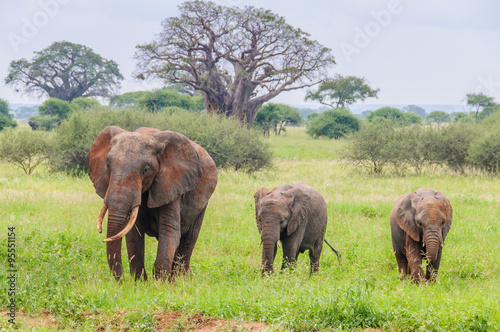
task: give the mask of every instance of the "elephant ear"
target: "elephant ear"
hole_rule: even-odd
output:
[[[262,224],[259,219],[258,212],[260,208],[260,203],[263,197],[264,197],[271,192],[265,187],[262,187],[255,193],[254,198],[255,202],[255,206],[256,222],[259,233],[263,232],[262,231]]]
[[[155,208],[169,203],[181,195],[194,189],[197,185],[202,173],[202,169],[198,154],[188,138],[178,133],[170,131],[164,131],[150,134],[153,139],[157,141],[160,146],[159,165],[159,169],[149,190],[148,207]]]
[[[415,192],[410,194],[409,194],[401,201],[397,210],[397,222],[400,227],[415,241],[420,241],[420,233],[418,228],[415,222],[415,209],[413,205],[413,201],[419,198]]]
[[[446,213],[445,221],[442,227],[442,236],[443,242],[451,227],[452,221],[452,208],[450,203],[446,196],[440,192],[436,192],[435,196],[438,200],[444,204]]]
[[[311,200],[311,196],[299,188],[293,188],[283,192],[282,195],[286,197],[289,201],[290,219],[287,226],[287,234],[288,236],[294,233],[306,220],[308,213],[308,208]]]
[[[115,126],[108,126],[99,133],[90,149],[86,159],[86,167],[87,167],[89,176],[94,185],[97,194],[103,199],[106,194],[109,183],[109,171],[107,168],[107,157],[111,147],[111,140],[114,136],[127,131]]]

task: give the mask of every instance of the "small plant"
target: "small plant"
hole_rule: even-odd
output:
[[[50,138],[46,133],[33,131],[29,129],[5,129],[0,136],[0,159],[15,166],[20,168],[28,175],[32,174],[36,167],[48,158],[50,147],[51,147]]]

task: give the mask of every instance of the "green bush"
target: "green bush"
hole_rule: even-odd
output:
[[[468,151],[471,144],[476,138],[480,136],[481,129],[479,126],[472,124],[464,124],[458,123],[456,124],[440,128],[437,136],[435,142],[432,147],[436,161],[449,167],[453,170],[460,173],[464,173],[467,167],[471,166],[468,157]]]
[[[306,125],[306,131],[308,135],[314,138],[324,137],[337,139],[351,133],[359,130],[360,124],[360,120],[348,110],[344,109],[334,109],[322,113],[308,121]]]
[[[446,166],[457,172],[463,173],[471,164],[468,151],[471,144],[479,135],[479,126],[460,124],[439,127],[435,128],[431,126],[422,127],[417,125],[406,127],[400,127],[390,121],[381,121],[383,122],[369,124],[356,133],[350,136],[344,156],[349,163],[362,166],[375,173],[381,173],[385,165],[392,165],[395,171],[400,174],[410,171],[420,174],[427,167],[434,167],[438,165]]]
[[[361,166],[374,173],[381,174],[386,164],[390,162],[391,154],[388,147],[394,132],[394,125],[390,122],[382,122],[363,126],[360,130],[348,136],[348,142],[342,154],[343,159],[352,164]]]
[[[51,135],[45,132],[34,131],[30,129],[23,128],[15,129],[10,128],[0,132],[0,159],[22,169],[27,175],[31,174],[38,165],[47,159],[52,145]]]
[[[0,99],[0,131],[8,127],[16,127],[18,123],[14,120],[14,116],[13,115],[9,113],[9,106],[8,102],[2,99]]]
[[[271,155],[269,147],[260,138],[257,132],[248,130],[237,121],[221,116],[213,116],[203,113],[189,112],[175,108],[169,112],[151,113],[142,109],[133,108],[125,110],[93,109],[75,113],[56,130],[56,144],[58,153],[51,157],[51,164],[55,169],[84,170],[86,156],[94,140],[100,131],[110,125],[115,125],[127,130],[132,131],[143,126],[179,132],[204,147],[214,160],[218,167],[239,169],[251,172],[271,165]]]
[[[57,116],[45,115],[37,115],[29,118],[29,120],[33,121],[36,125],[38,130],[50,131],[57,127],[58,124],[60,120]]]
[[[468,160],[476,167],[489,173],[493,173],[497,174],[500,173],[500,132],[495,131],[489,133],[482,137],[472,142],[468,150]]]
[[[194,96],[194,97],[169,89],[158,89],[152,92],[147,92],[137,99],[137,106],[148,110],[151,112],[157,112],[169,107],[173,106],[182,108],[186,110],[195,111],[203,110],[204,108],[203,101],[201,96]]]
[[[40,115],[45,115],[57,117],[59,120],[66,119],[69,115],[71,111],[70,103],[68,101],[64,101],[56,98],[50,98],[40,105],[38,109]]]

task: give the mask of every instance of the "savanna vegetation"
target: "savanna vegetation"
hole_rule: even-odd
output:
[[[274,154],[274,168],[254,173],[220,169],[218,186],[210,202],[192,260],[192,273],[168,284],[152,280],[136,283],[128,275],[122,283],[116,282],[108,269],[102,235],[95,230],[95,221],[102,204],[87,176],[68,176],[64,173],[50,172],[43,164],[30,176],[6,164],[0,164],[0,214],[1,222],[0,245],[7,248],[7,227],[15,227],[17,280],[16,285],[17,327],[22,330],[52,331],[58,329],[66,330],[153,331],[162,323],[159,318],[164,311],[180,311],[190,315],[197,313],[218,318],[272,323],[269,330],[320,331],[377,329],[399,331],[486,331],[500,329],[500,270],[497,240],[500,229],[500,179],[480,173],[463,176],[445,167],[420,175],[410,174],[406,176],[373,175],[342,163],[340,158],[347,145],[345,140],[309,139],[302,128],[288,128],[286,135],[272,135],[268,140]],[[253,194],[262,185],[269,187],[300,180],[318,189],[327,201],[329,222],[325,238],[342,254],[341,264],[326,246],[320,262],[320,272],[309,278],[308,255],[300,255],[296,270],[279,272],[269,278],[260,275],[261,250],[255,220]],[[397,197],[422,187],[441,190],[450,200],[454,210],[453,226],[446,240],[439,275],[435,283],[417,286],[408,280],[399,280],[396,262],[392,250],[389,226],[389,212]],[[149,237],[146,241],[146,268],[151,271],[157,242]],[[177,331],[193,327],[193,321],[183,318],[169,328]],[[2,292],[3,311],[8,300],[7,292]],[[0,250],[1,262],[6,262],[7,250]],[[0,274],[0,281],[6,285],[6,272]],[[7,319],[1,319],[0,327],[8,328]],[[277,267],[281,259],[278,248]]]

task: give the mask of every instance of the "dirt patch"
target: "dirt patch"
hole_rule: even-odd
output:
[[[23,312],[18,311],[15,315],[15,322],[17,326],[22,326],[24,330],[31,330],[41,327],[39,326],[50,327],[56,327],[57,325],[56,319],[49,313],[42,313],[37,316],[31,316]],[[2,310],[0,316],[1,314],[2,321],[0,326],[5,327],[13,325],[7,321],[12,318],[8,316],[9,311],[5,310]]]
[[[179,312],[168,312],[160,313],[156,312],[155,314],[158,331],[187,331],[200,332],[223,331],[263,331],[277,329],[266,323],[254,322],[228,321],[220,319],[203,316],[199,314],[187,314]]]
[[[179,312],[154,312],[156,327],[156,331],[179,331],[202,332],[225,331],[231,332],[244,331],[269,331],[283,329],[281,327],[259,322],[244,322],[232,320],[228,321],[222,319],[204,316],[200,314],[191,314]],[[24,330],[31,330],[42,327],[56,330],[58,326],[56,317],[50,313],[42,313],[34,316],[18,311],[16,314],[16,325]],[[99,326],[96,331],[121,330],[127,330],[123,319],[125,312],[124,310],[119,310],[110,322],[109,317],[103,317],[100,313],[93,311],[80,312],[81,317],[85,319],[91,319],[97,322],[104,321],[106,326]],[[0,328],[8,326],[4,324],[8,321],[7,311],[3,310],[0,317],[5,318],[1,323]]]

